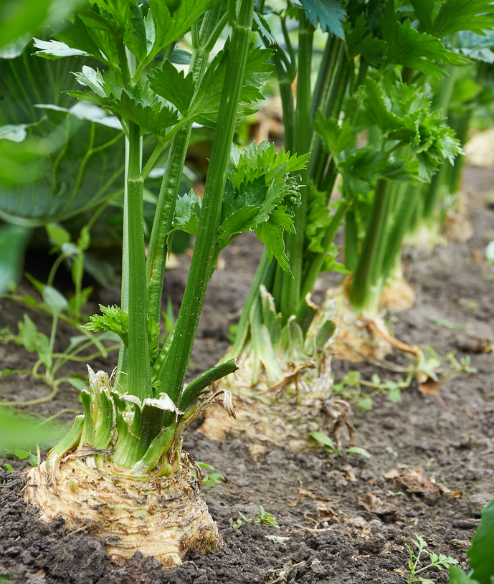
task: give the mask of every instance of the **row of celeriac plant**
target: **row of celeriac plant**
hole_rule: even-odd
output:
[[[492,7],[488,1],[470,2],[451,0],[445,2],[415,1],[407,3],[393,1],[336,3],[291,0],[286,8],[274,12],[260,1],[255,8],[274,24],[277,17],[285,42],[277,42],[272,36],[266,22],[261,30],[266,45],[275,50],[273,60],[278,78],[284,118],[286,149],[294,148],[299,155],[310,151],[309,167],[304,171],[300,205],[295,214],[295,233],[286,232],[286,263],[278,261],[276,267],[264,257],[260,265],[240,321],[235,343],[226,358],[246,356],[254,362],[252,384],[259,382],[258,372],[265,366],[272,384],[279,380],[279,363],[307,361],[314,349],[312,339],[321,323],[321,316],[309,299],[317,278],[324,271],[335,269],[351,275],[347,289],[352,310],[371,319],[377,317],[382,288],[400,268],[400,252],[417,204],[418,185],[429,185],[441,164],[454,164],[462,150],[432,92],[430,84],[448,77],[451,71],[471,63],[469,50],[458,52],[453,45],[456,34],[466,31],[477,40],[494,24]],[[325,46],[313,90],[310,81],[313,64],[313,41],[317,26],[325,33]],[[345,226],[344,267],[336,262],[337,247],[333,240],[343,222]],[[298,51],[294,48],[289,26],[295,17]],[[321,334],[321,344],[315,346],[318,351],[328,339]],[[296,95],[292,93],[292,82],[297,78]],[[286,329],[284,337],[279,334],[280,323]]]
[[[121,306],[101,307],[102,315],[92,316],[89,330],[108,330],[120,335],[121,347],[113,385],[106,374],[90,372],[90,391],[82,391],[84,415],[77,417],[71,431],[48,455],[46,492],[50,491],[50,480],[66,472],[57,465],[66,454],[84,459],[88,467],[155,480],[182,472],[181,439],[189,424],[200,415],[217,395],[208,390],[213,382],[237,369],[233,359],[213,368],[183,387],[208,282],[214,272],[219,252],[242,232],[255,231],[271,255],[284,262],[283,231],[293,231],[293,215],[300,202],[298,174],[306,167],[307,155],[298,157],[262,144],[241,152],[232,145],[235,126],[255,110],[272,67],[266,63],[273,53],[250,43],[254,0],[221,2],[217,0],[188,0],[178,3],[153,0],[143,4],[129,0],[98,0],[78,12],[67,26],[55,33],[52,42],[37,42],[38,55],[53,59],[76,55],[101,62],[101,70],[86,66],[74,75],[85,90],[68,92],[71,96],[93,103],[117,116],[126,135],[126,176]],[[181,308],[175,324],[164,345],[160,345],[160,313],[167,246],[177,228],[197,236]],[[202,202],[192,191],[181,199],[177,196],[193,122],[216,129]],[[147,254],[145,250],[143,223],[143,191],[146,178],[166,147],[170,147]],[[175,44],[190,28],[193,52],[187,76],[168,60]],[[143,161],[142,136],[148,132],[157,137],[156,149]],[[232,31],[223,49],[210,61],[209,56],[223,30],[228,24]],[[42,489],[38,488],[34,499],[44,509]],[[226,392],[223,405],[233,415],[231,403]],[[184,537],[177,538],[183,547]]]

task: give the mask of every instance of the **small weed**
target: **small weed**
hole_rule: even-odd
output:
[[[431,568],[436,568],[440,569],[444,568],[448,568],[458,563],[458,561],[442,554],[438,555],[425,549],[428,547],[427,542],[417,534],[415,534],[416,538],[413,542],[413,544],[417,549],[416,551],[406,543],[410,556],[408,567],[411,573],[407,574],[401,571],[399,572],[407,577],[407,584],[411,584],[414,582],[420,582],[423,584],[435,584],[432,580],[421,577],[419,574]],[[429,562],[425,567],[418,568],[422,554],[427,554],[429,558]]]
[[[324,446],[324,450],[336,456],[340,456],[340,451],[335,445],[332,439],[327,435],[323,433],[319,432],[312,432],[311,437]],[[370,458],[371,454],[363,448],[355,446],[346,449],[344,453],[353,453],[358,454],[366,458]]]
[[[209,474],[207,473],[203,473],[202,484],[208,487],[212,487],[214,483],[215,484],[221,484],[221,482],[226,480],[224,476],[217,472],[213,472]],[[206,463],[200,462],[198,461],[196,465],[202,469],[214,471],[214,467]],[[194,468],[191,465],[191,473],[193,477],[197,477],[197,474]]]
[[[261,504],[259,507],[258,516],[255,521],[257,524],[270,526],[280,530],[280,527],[277,522],[275,518],[269,513],[265,511]]]
[[[394,492],[390,490],[387,490],[387,492],[390,496],[395,497],[403,495],[403,492]]]
[[[353,402],[357,408],[364,412],[373,409],[373,398],[379,394],[386,395],[394,404],[402,401],[401,394],[402,390],[409,388],[414,378],[426,376],[434,381],[443,383],[462,373],[476,373],[475,369],[471,367],[470,357],[463,357],[457,360],[455,356],[455,351],[451,351],[446,355],[446,359],[449,363],[450,369],[446,371],[441,369],[441,360],[432,347],[426,345],[419,353],[419,358],[402,372],[407,374],[398,381],[382,380],[378,374],[374,373],[369,381],[362,379],[359,371],[351,371],[339,382],[333,384],[333,390],[345,399]],[[372,391],[363,391],[369,387]]]
[[[230,526],[235,529],[240,529],[244,522],[247,523],[251,523],[252,521],[253,520],[248,518],[239,511],[238,510],[238,514],[240,515],[240,518],[237,518],[236,523],[235,522],[233,518],[230,518]]]

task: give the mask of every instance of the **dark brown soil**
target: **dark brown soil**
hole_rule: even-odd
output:
[[[22,584],[60,583],[89,584],[160,583],[193,584],[246,584],[276,581],[276,572],[290,561],[295,566],[280,583],[402,583],[407,579],[396,570],[405,570],[409,554],[405,545],[418,533],[427,540],[432,551],[454,557],[467,570],[466,550],[476,527],[482,502],[494,497],[494,353],[475,353],[478,340],[492,339],[494,319],[494,284],[487,279],[491,269],[477,255],[494,236],[494,210],[486,208],[476,196],[469,206],[476,233],[470,241],[429,250],[413,248],[406,251],[407,275],[417,292],[417,302],[411,310],[389,316],[395,336],[412,345],[432,345],[441,358],[454,349],[459,357],[469,355],[478,373],[449,380],[441,389],[442,405],[435,396],[419,394],[415,382],[397,405],[382,397],[375,397],[373,410],[354,419],[358,443],[373,455],[367,460],[353,453],[336,459],[325,453],[311,452],[301,455],[285,450],[283,443],[255,462],[241,439],[217,444],[192,431],[184,446],[198,460],[212,465],[227,478],[225,484],[203,488],[206,498],[226,543],[221,552],[203,558],[192,552],[181,567],[164,573],[153,558],[136,557],[120,565],[107,559],[102,544],[85,533],[67,533],[62,521],[45,527],[19,497],[23,485],[22,474],[0,471],[0,571],[13,575]],[[262,248],[251,238],[232,244],[210,286],[192,359],[197,373],[213,365],[228,347],[228,326],[237,319]],[[26,377],[1,380],[0,393],[2,399],[37,397],[48,390]],[[64,408],[80,408],[75,391],[64,387],[54,400],[32,409],[49,416]],[[276,518],[281,529],[246,522],[240,529],[230,528],[230,517],[237,521],[239,511],[249,518],[255,518],[260,504]],[[33,358],[16,345],[0,346],[1,367],[25,367]],[[494,173],[470,168],[465,175],[466,189],[477,193],[490,189]],[[349,369],[357,369],[366,380],[376,371],[383,378],[393,375],[369,365],[334,360],[333,368],[337,382]],[[176,303],[184,286],[188,264],[186,255],[179,269],[168,274],[166,291]],[[417,489],[409,482],[383,477],[393,469],[401,475],[420,466],[427,485]],[[14,329],[24,309],[3,300],[0,315],[0,328],[10,323]],[[449,329],[431,322],[431,317],[468,325],[466,330]],[[119,301],[114,289],[100,291],[98,300],[105,304]],[[447,572],[421,573],[437,582],[447,582]],[[92,365],[110,371],[115,364],[115,357]],[[440,493],[439,484],[462,494],[460,499]],[[62,327],[60,348],[72,333],[68,327]],[[41,329],[49,322],[31,312]],[[265,538],[270,535],[285,538],[281,544]],[[336,279],[332,276],[321,281],[320,288]],[[406,362],[401,355],[392,355],[392,360]],[[23,463],[8,461],[20,470]]]

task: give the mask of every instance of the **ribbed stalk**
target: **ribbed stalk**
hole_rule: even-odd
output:
[[[327,101],[323,109],[323,114],[327,118],[331,117],[338,118],[340,113],[350,77],[350,67],[344,46],[340,46],[340,50],[338,58],[338,65]],[[311,146],[312,156],[309,165],[309,174],[316,185],[322,190],[322,182],[328,159],[328,155],[324,150],[321,138],[318,134],[314,136]]]
[[[358,242],[357,223],[354,211],[350,209],[346,215],[344,236],[345,236],[344,252],[345,268],[351,272],[355,271],[357,267],[359,254],[358,253]]]
[[[312,292],[317,278],[321,272],[324,261],[337,233],[344,216],[350,205],[350,203],[346,201],[342,201],[332,219],[324,238],[322,245],[324,251],[316,255],[313,259],[306,273],[302,287],[301,297],[304,298],[307,293]]]
[[[249,316],[253,304],[259,301],[259,289],[262,283],[269,289],[270,287],[265,285],[270,271],[270,267],[274,267],[274,265],[269,263],[269,259],[266,250],[262,257],[250,288],[249,293],[245,302],[240,320],[238,324],[235,339],[233,346],[227,355],[222,359],[225,361],[239,356],[243,348],[248,334],[249,324]]]
[[[128,346],[129,361],[128,378],[128,392],[142,400],[148,397],[152,397],[151,379],[147,325],[146,282],[145,275],[145,250],[143,220],[143,180],[140,175],[141,171],[141,150],[140,127],[129,121],[129,158],[127,184],[128,200],[128,237],[129,241],[128,258],[128,305],[129,323]]]
[[[208,282],[207,276],[211,270],[222,203],[238,106],[248,53],[254,4],[254,0],[241,0],[239,14],[233,28],[224,87],[220,105],[218,122],[207,176],[198,232],[186,287],[180,311],[175,326],[174,338],[165,362],[159,374],[161,385],[161,391],[167,393],[174,402],[178,403],[190,358]]]
[[[146,263],[146,276],[148,295],[148,313],[159,325],[161,310],[161,302],[166,260],[166,249],[167,237],[172,228],[174,213],[190,137],[192,124],[188,124],[177,133],[172,140],[169,154],[160,190],[156,212],[151,235]],[[197,92],[205,72],[209,53],[201,45],[195,49],[191,61],[189,72],[194,78]],[[220,6],[206,13],[200,35],[207,40],[216,27]]]
[[[350,291],[350,301],[355,312],[361,312],[370,317],[375,316],[379,301],[378,290],[380,290],[380,282],[376,280],[375,267],[382,265],[382,256],[384,250],[380,243],[381,233],[385,227],[387,202],[386,196],[388,181],[384,179],[380,179],[377,184],[371,214],[369,219],[365,238],[362,246],[362,250],[354,276]]]
[[[382,275],[385,283],[399,259],[404,239],[409,229],[410,223],[417,206],[421,193],[416,191],[415,185],[410,184],[406,186],[406,190],[401,199],[401,204],[395,215],[395,219],[393,227],[388,234],[382,270]]]
[[[299,307],[303,264],[303,252],[308,201],[308,178],[307,170],[300,171],[302,185],[300,190],[301,202],[295,213],[294,225],[296,233],[288,235],[286,239],[286,251],[293,276],[289,274],[283,274],[283,289],[281,293],[281,310],[284,322],[292,315],[297,313]],[[299,58],[297,90],[297,100],[295,116],[294,139],[294,150],[299,155],[309,152],[310,142],[311,80],[312,48],[314,29],[306,18],[304,10],[299,10],[300,21],[299,30]]]

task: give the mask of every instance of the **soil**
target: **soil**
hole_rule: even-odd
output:
[[[469,197],[469,209],[474,225],[474,237],[469,241],[432,249],[410,248],[405,251],[406,275],[415,288],[417,301],[409,311],[389,315],[388,324],[396,337],[412,345],[431,345],[447,367],[445,354],[455,350],[457,358],[469,356],[476,373],[458,376],[442,385],[439,398],[419,392],[416,383],[403,392],[401,404],[377,395],[372,412],[355,412],[358,445],[372,453],[370,460],[353,453],[338,457],[319,451],[296,454],[280,445],[255,461],[240,438],[220,443],[211,441],[196,431],[188,433],[184,446],[197,460],[210,464],[226,478],[224,483],[204,488],[204,495],[226,543],[221,552],[203,557],[191,551],[181,567],[163,572],[157,560],[137,554],[127,562],[117,562],[107,558],[102,544],[83,531],[69,532],[61,519],[47,526],[38,522],[36,509],[28,508],[20,497],[24,475],[0,470],[0,570],[22,584],[76,584],[173,583],[177,584],[330,583],[404,583],[408,556],[407,546],[417,533],[428,542],[430,550],[453,557],[468,571],[466,551],[477,525],[483,503],[494,497],[494,353],[478,351],[494,339],[494,285],[488,276],[493,273],[482,257],[486,245],[494,236],[494,211],[483,204],[478,194],[489,189],[494,180],[494,171],[466,168],[465,191],[477,194]],[[238,240],[224,254],[209,288],[192,359],[196,374],[215,364],[229,346],[228,327],[237,320],[262,248],[252,237]],[[49,393],[46,387],[26,376],[1,379],[0,399],[28,399]],[[54,400],[30,409],[44,415],[52,415],[64,408],[81,409],[75,390],[63,386]],[[350,370],[358,370],[365,380],[377,372],[384,380],[397,375],[368,364],[333,360],[333,370],[337,382]],[[177,310],[189,264],[188,256],[182,256],[179,269],[168,272],[165,294],[170,295]],[[1,367],[24,368],[34,359],[19,346],[0,346]],[[260,504],[277,519],[280,529],[245,521],[239,529],[229,526],[241,516],[256,520]],[[13,331],[25,308],[8,301],[2,301],[0,328],[10,323]],[[119,301],[115,289],[100,290],[93,300],[106,304]],[[446,570],[431,570],[420,574],[439,583],[448,581]],[[62,349],[73,332],[63,324],[57,341]],[[116,355],[91,365],[109,371],[115,366]],[[318,294],[338,280],[332,274],[318,282]],[[50,321],[29,308],[40,329],[48,329]],[[466,329],[448,328],[437,323],[446,321],[464,324]],[[406,365],[406,358],[396,353],[389,359]],[[19,471],[25,461],[9,461]],[[60,419],[70,419],[72,414],[63,414]],[[84,371],[80,364],[72,370]]]

